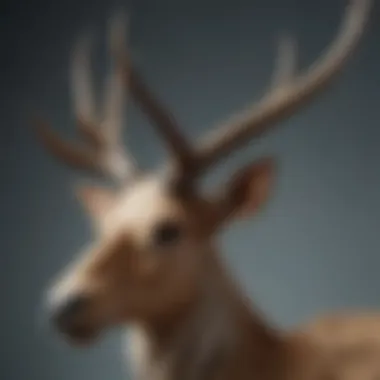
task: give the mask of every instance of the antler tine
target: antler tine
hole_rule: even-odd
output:
[[[131,67],[130,86],[131,93],[141,108],[150,119],[152,123],[167,145],[174,159],[174,164],[184,173],[191,171],[194,163],[193,150],[183,134],[173,114],[165,107],[159,101],[148,87],[136,67]]]
[[[194,161],[194,157],[192,149],[185,137],[181,132],[180,128],[172,113],[159,102],[147,85],[138,71],[135,67],[131,67],[130,78],[130,89],[131,93],[141,108],[151,120],[157,131],[166,143],[174,159],[174,165],[179,169],[179,173],[185,175],[193,170]]]
[[[250,107],[232,118],[217,129],[213,131],[201,141],[195,155],[197,162],[196,174],[200,174],[217,161],[231,153],[235,149],[243,145],[252,139],[260,136],[281,120],[290,116],[309,101],[319,92],[324,89],[341,70],[361,38],[368,18],[372,0],[351,0],[347,7],[339,33],[324,55],[302,75],[294,77],[293,69],[295,60],[295,44],[289,39],[283,41],[279,58],[277,73],[274,77],[277,85],[271,88],[258,104]]]
[[[173,115],[157,98],[145,82],[136,67],[132,64],[127,51],[121,46],[125,45],[122,39],[116,37],[124,27],[125,14],[123,12],[122,17],[115,20],[115,42],[113,52],[114,56],[119,63],[120,67],[124,67],[124,81],[126,84],[138,105],[151,121],[158,133],[166,143],[168,148],[172,154],[176,166],[180,172],[186,172],[190,170],[194,162],[192,150]]]
[[[89,43],[88,39],[82,39],[77,45],[73,52],[71,74],[74,105],[78,122],[78,127],[82,135],[86,139],[86,144],[77,144],[63,140],[44,120],[36,119],[35,123],[40,140],[46,149],[53,155],[72,167],[111,177],[118,182],[129,180],[136,174],[137,168],[130,158],[121,146],[121,131],[123,120],[123,104],[125,100],[124,77],[127,71],[125,67],[115,64],[109,76],[105,99],[104,116],[103,122],[101,124],[95,114],[95,105],[93,97],[90,74]],[[110,44],[113,51],[117,43],[116,39],[122,41],[120,24],[111,23]]]
[[[74,109],[78,120],[78,128],[86,139],[92,144],[101,145],[101,133],[95,128],[96,120],[94,94],[94,90],[92,86],[91,75],[90,52],[90,40],[89,36],[81,38],[76,45],[72,56],[71,77],[71,85]]]
[[[286,89],[286,86],[290,85],[295,76],[297,68],[297,44],[294,38],[288,34],[284,34],[280,36],[278,47],[278,53],[277,60],[274,72],[272,78],[272,90],[278,91],[281,89]]]
[[[88,170],[97,174],[103,175],[105,174],[97,164],[97,161],[89,147],[62,139],[60,135],[52,129],[48,121],[40,117],[35,117],[33,122],[37,136],[44,147],[50,154],[66,163],[68,166],[82,170]]]
[[[129,51],[125,47],[127,44],[125,40],[127,19],[127,15],[123,10],[112,17],[111,28],[111,53],[119,70],[118,75],[122,82],[116,78],[109,82],[109,88],[113,88],[113,96],[111,90],[111,96],[106,107],[106,113],[112,122],[109,128],[109,137],[115,141],[119,129],[118,124],[122,116],[118,110],[121,103],[121,98],[125,96],[124,90],[121,84],[123,82],[124,88],[128,88],[134,99],[142,110],[148,117],[166,143],[171,152],[175,169],[178,178],[185,176],[192,168],[194,161],[192,151],[186,139],[182,133],[174,117],[167,108],[162,105],[144,81],[137,69],[133,65],[130,58]]]
[[[112,168],[118,172],[121,177],[128,176],[134,176],[139,172],[139,168],[131,155],[123,148],[122,139],[122,131],[124,120],[124,106],[127,100],[127,92],[130,75],[127,41],[127,15],[123,12],[119,12],[114,14],[110,21],[109,28],[109,47],[113,64],[113,68],[108,77],[104,99],[102,124],[104,137],[108,146],[108,161]],[[118,58],[118,56],[126,57],[124,64]]]
[[[114,69],[108,77],[107,86],[105,95],[103,121],[105,135],[110,144],[118,145],[119,143],[124,118],[123,115],[124,110],[123,107],[127,97],[125,81],[129,83],[130,70],[128,66],[129,59],[126,59],[123,67],[117,59],[114,63]],[[127,34],[126,16],[124,13],[115,15],[111,20],[110,25],[109,45],[111,53],[111,58],[120,54],[128,55],[128,50],[124,47],[127,43],[126,32]]]

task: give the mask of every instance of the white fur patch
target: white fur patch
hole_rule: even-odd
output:
[[[222,355],[226,355],[234,349],[235,335],[233,318],[230,313],[228,305],[224,303],[220,293],[209,291],[195,312],[181,327],[168,344],[161,348],[156,345],[145,329],[137,325],[131,328],[127,350],[128,358],[134,377],[139,380],[205,380],[210,378],[210,371],[216,370],[212,366],[215,360]],[[212,284],[207,290],[213,289]],[[216,366],[221,363],[215,362]]]

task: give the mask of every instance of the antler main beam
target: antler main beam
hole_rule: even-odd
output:
[[[370,11],[372,0],[349,0],[339,32],[325,53],[306,71],[302,74],[296,75],[296,42],[289,37],[283,38],[281,43],[272,85],[269,90],[258,103],[249,105],[246,109],[235,115],[201,139],[195,147],[191,147],[180,132],[172,114],[161,105],[154,97],[142,80],[135,68],[131,68],[130,87],[131,94],[151,119],[172,150],[176,159],[175,164],[178,169],[178,161],[182,162],[183,171],[179,174],[182,179],[190,180],[204,172],[214,164],[251,140],[259,137],[274,127],[281,121],[289,117],[309,102],[319,93],[327,87],[339,73],[357,46],[364,31]],[[170,162],[169,167],[174,163]]]
[[[369,16],[372,0],[351,0],[348,5],[338,35],[326,51],[305,73],[294,77],[296,59],[295,42],[287,38],[281,46],[275,78],[279,79],[278,85],[274,86],[257,104],[251,105],[245,110],[234,116],[203,139],[196,151],[198,172],[203,171],[222,158],[224,158],[234,150],[251,140],[260,136],[271,129],[280,121],[292,115],[320,92],[325,89],[342,69],[350,56],[357,46],[363,34]]]

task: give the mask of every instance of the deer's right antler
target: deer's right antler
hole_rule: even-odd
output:
[[[174,173],[177,180],[188,183],[235,150],[251,140],[260,136],[275,126],[280,121],[292,115],[331,83],[333,79],[341,70],[359,42],[365,28],[370,11],[372,0],[350,0],[344,16],[341,28],[337,36],[324,55],[305,72],[299,75],[295,76],[296,55],[295,42],[290,38],[284,38],[280,44],[279,55],[272,86],[262,99],[256,104],[251,105],[221,125],[200,141],[198,145],[193,148],[187,143],[170,112],[162,106],[143,82],[135,68],[131,68],[129,87],[134,98],[153,121],[157,129],[168,144],[173,154],[175,167]],[[171,161],[169,167],[173,166]]]

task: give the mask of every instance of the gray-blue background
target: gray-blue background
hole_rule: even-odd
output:
[[[281,162],[275,197],[258,219],[234,225],[223,238],[225,255],[242,284],[273,321],[286,328],[330,309],[362,307],[380,309],[380,247],[379,236],[380,214],[380,48],[380,6],[373,10],[371,26],[362,45],[333,89],[283,125],[278,131],[240,153],[217,171],[213,179],[222,179],[240,164],[261,154],[274,153]],[[41,298],[47,282],[91,236],[88,221],[69,190],[77,176],[48,158],[35,142],[26,124],[26,111],[36,106],[47,112],[59,130],[70,135],[73,131],[68,85],[68,58],[74,40],[85,26],[94,26],[101,40],[96,56],[98,73],[103,73],[105,62],[103,33],[107,14],[122,1],[80,1],[14,0],[1,4],[1,70],[1,206],[0,307],[0,378],[9,380],[120,379],[123,372],[118,333],[89,350],[83,351],[68,348],[48,332],[41,313]],[[274,57],[276,36],[281,30],[289,30],[298,35],[301,66],[310,63],[334,35],[345,1],[257,0],[214,1],[136,0],[132,5],[132,41],[134,56],[152,86],[175,112],[190,136],[195,137],[231,112],[260,96],[269,78]],[[132,107],[126,138],[141,161],[148,165],[164,157],[164,151],[144,118]]]

